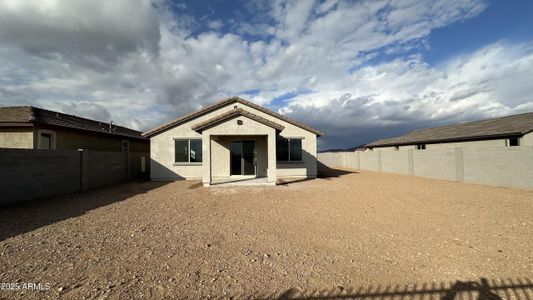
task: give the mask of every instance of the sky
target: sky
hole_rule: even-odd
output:
[[[379,139],[403,134],[416,129],[533,111],[533,17],[533,1],[475,0],[322,1],[318,0],[281,1],[237,0],[230,1],[104,0],[0,0],[0,106],[30,105],[109,122],[145,131],[229,96],[239,96],[317,128],[326,134],[317,141],[319,149],[352,147]]]

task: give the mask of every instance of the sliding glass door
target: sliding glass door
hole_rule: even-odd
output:
[[[230,175],[256,175],[256,152],[255,141],[251,140],[244,140],[242,141],[232,141],[230,144]]]

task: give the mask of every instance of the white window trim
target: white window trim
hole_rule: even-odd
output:
[[[55,131],[44,129],[38,129],[37,134],[37,142],[36,149],[42,149],[40,148],[41,142],[41,134],[50,134],[51,136],[51,149],[49,150],[55,150],[56,148],[56,135]]]
[[[190,144],[191,140],[198,140],[202,141],[202,138],[200,137],[193,138],[189,137],[176,137],[174,138],[173,139],[174,143],[173,148],[174,146],[174,160],[175,160],[175,140],[184,141],[186,140],[188,143],[188,152],[189,150],[188,157],[188,162],[178,162],[174,161],[173,166],[201,166],[203,163],[203,154],[202,157],[202,162],[191,162],[190,159]],[[202,146],[202,152],[203,150],[203,144]]]

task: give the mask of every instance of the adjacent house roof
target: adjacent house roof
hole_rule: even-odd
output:
[[[161,126],[143,133],[143,136],[150,137],[191,120],[198,117],[206,114],[220,108],[232,103],[240,103],[247,106],[277,118],[291,124],[304,129],[317,135],[322,137],[323,133],[316,129],[310,127],[302,123],[284,116],[251,102],[238,97],[232,97],[220,101],[212,105],[206,107],[200,110],[187,115],[181,117]]]
[[[58,126],[73,129],[94,132],[104,134],[140,139],[145,139],[140,132],[127,128],[76,116],[29,106],[19,106],[17,107],[0,107],[0,127],[4,126],[31,126],[39,124],[43,125]]]
[[[232,110],[205,121],[192,126],[192,129],[200,132],[206,129],[222,122],[229,119],[239,116],[244,116],[248,118],[256,121],[263,124],[281,131],[284,129],[284,126],[266,119],[244,110],[240,108],[237,108]]]
[[[378,147],[402,145],[408,145],[424,143],[455,142],[460,141],[477,140],[504,137],[521,136],[533,131],[533,112],[521,114],[484,120],[425,129],[417,130],[402,136],[379,140],[366,145],[368,147]]]

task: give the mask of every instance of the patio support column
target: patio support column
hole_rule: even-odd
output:
[[[269,133],[267,137],[268,159],[268,165],[267,174],[268,182],[273,185],[275,185],[277,180],[276,159],[276,134],[274,130],[271,130],[273,131]]]
[[[202,181],[204,186],[210,186],[211,182],[211,135],[204,133],[202,137]]]

